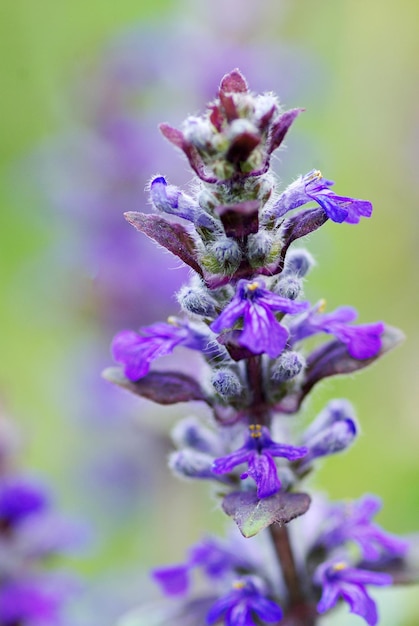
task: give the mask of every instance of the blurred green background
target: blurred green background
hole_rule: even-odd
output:
[[[294,142],[308,142],[311,163],[304,152],[295,176],[317,166],[337,182],[336,192],[371,200],[375,208],[373,218],[355,227],[330,224],[310,238],[308,245],[318,263],[307,284],[307,295],[314,300],[325,296],[329,310],[340,304],[351,304],[359,309],[362,323],[382,319],[406,332],[407,342],[373,368],[349,379],[333,380],[317,391],[305,410],[311,418],[332,397],[347,397],[355,404],[363,430],[358,443],[349,453],[331,460],[319,471],[317,485],[334,498],[355,497],[366,491],[380,494],[386,502],[379,521],[393,532],[411,532],[419,528],[418,322],[418,225],[419,110],[417,104],[419,57],[419,3],[412,1],[347,0],[306,2],[296,1],[263,3],[267,17],[251,38],[292,47],[319,67],[319,81],[302,74],[298,83],[308,85],[303,100],[285,102],[287,106],[304,106],[308,110],[298,121],[287,141],[291,151]],[[65,354],[74,355],[74,346],[88,345],[91,337],[103,339],[105,353],[111,337],[101,337],[89,306],[72,310],[71,294],[87,281],[89,273],[67,289],[57,285],[57,301],[52,298],[60,257],[50,258],[50,266],[38,261],[54,240],[58,251],[63,232],[28,192],[20,163],[42,140],[64,131],[69,123],[68,86],[81,69],[122,29],[140,24],[158,29],[160,21],[168,21],[174,33],[190,11],[198,18],[201,2],[122,0],[118,1],[3,0],[0,7],[1,75],[0,215],[1,329],[0,392],[5,411],[18,421],[25,442],[21,464],[48,477],[52,482],[64,507],[83,515],[76,485],[70,481],[79,456],[95,446],[95,441],[86,441],[82,425],[71,417],[77,408],[74,386],[77,374],[69,375]],[[201,485],[178,485],[167,475],[168,490],[156,502],[153,514],[138,508],[78,567],[93,578],[106,572],[180,559],[185,546],[207,529],[222,529],[225,523],[205,496]],[[392,626],[416,626],[419,607],[415,592],[391,591],[391,606],[399,599],[402,611],[390,617]],[[180,508],[172,514],[177,536],[167,534],[167,513],[174,504]],[[151,58],[160,51],[161,42],[157,36],[148,51]],[[160,410],[163,431],[174,418]],[[170,120],[170,102],[160,103],[165,118]],[[235,10],[250,10],[244,1]],[[192,513],[180,514],[181,504]],[[240,42],[246,46],[246,31]],[[225,24],[223,38],[229,39]],[[405,598],[412,610],[405,610]]]

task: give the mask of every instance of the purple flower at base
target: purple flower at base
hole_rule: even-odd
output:
[[[269,218],[272,214],[275,218],[280,218],[289,211],[299,207],[313,200],[322,207],[328,218],[335,222],[341,223],[344,222],[354,224],[358,223],[361,217],[370,217],[372,213],[372,204],[368,201],[347,197],[337,195],[329,188],[333,186],[334,182],[324,178],[318,170],[312,170],[307,175],[302,176],[289,186],[281,195],[273,207],[268,210]]]
[[[281,457],[293,461],[304,457],[308,452],[307,448],[275,443],[271,438],[268,429],[259,425],[251,425],[244,445],[233,453],[229,455],[215,459],[212,470],[214,474],[221,474],[230,473],[236,466],[247,463],[249,469],[239,477],[244,479],[250,476],[255,481],[257,488],[257,494],[259,498],[267,498],[280,490],[281,484],[277,472],[277,467],[273,457]]]
[[[186,323],[181,323],[174,320],[174,323],[157,323],[141,329],[139,333],[128,330],[122,331],[115,336],[111,347],[113,359],[124,366],[124,374],[130,380],[135,381],[145,376],[149,371],[151,362],[158,358],[170,354],[177,346],[182,345],[200,351],[208,341],[205,337],[194,330]]]
[[[34,626],[58,626],[62,623],[60,617],[61,612],[65,603],[74,590],[74,582],[55,576],[38,576],[25,579],[5,581],[0,585],[0,623],[5,626],[13,626],[18,624]]]
[[[323,300],[290,326],[291,341],[292,345],[305,338],[321,332],[334,335],[339,340],[346,345],[349,355],[356,359],[363,360],[375,356],[380,350],[382,346],[381,336],[386,328],[382,322],[352,326],[348,324],[357,318],[357,311],[351,307],[341,307],[330,313],[325,314],[320,312],[324,305]]]
[[[322,545],[330,549],[350,541],[355,542],[361,550],[362,558],[368,561],[377,561],[383,556],[400,557],[405,555],[409,546],[408,542],[386,532],[376,524],[372,523],[372,518],[378,513],[382,506],[381,500],[376,496],[368,494],[351,503],[344,503],[331,506],[327,514],[326,528],[317,541],[317,545]]]
[[[276,603],[269,599],[262,593],[251,579],[245,578],[233,583],[233,590],[216,601],[210,609],[207,615],[206,622],[209,625],[217,623],[223,618],[226,626],[253,626],[260,623],[275,623],[281,620],[283,616],[281,607]]]
[[[243,328],[237,342],[255,354],[267,353],[271,358],[275,358],[281,353],[285,346],[288,338],[288,330],[277,321],[274,312],[278,312],[294,314],[304,312],[309,306],[307,302],[298,303],[273,293],[264,288],[264,283],[260,280],[249,281],[240,279],[237,286],[236,294],[216,320],[209,326],[215,333],[233,327],[239,319],[243,319]]]
[[[155,580],[160,586],[165,594],[169,596],[182,595],[188,591],[190,580],[190,572],[195,568],[201,568],[207,577],[214,579],[218,579],[224,575],[239,570],[252,570],[252,564],[234,550],[225,546],[222,542],[210,537],[208,537],[190,548],[187,563],[177,565],[154,569],[152,575]]]
[[[33,480],[23,477],[5,477],[0,482],[0,526],[7,526],[16,524],[28,516],[41,512],[48,508],[49,502],[49,496],[45,489]]]
[[[376,626],[378,619],[376,604],[366,591],[366,585],[388,586],[392,584],[392,577],[388,574],[359,569],[352,567],[345,562],[336,560],[327,562],[318,567],[314,576],[314,582],[323,588],[322,597],[317,606],[318,613],[323,614],[335,606],[340,597],[349,604],[351,612],[363,617],[369,626]]]

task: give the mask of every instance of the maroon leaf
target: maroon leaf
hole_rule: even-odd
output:
[[[236,68],[222,78],[219,89],[219,92],[228,93],[245,93],[249,90],[245,79],[239,70]]]
[[[181,402],[196,401],[203,401],[208,402],[207,397],[197,381],[185,374],[167,371],[157,371],[151,372],[139,380],[134,382],[125,377],[122,369],[117,367],[112,367],[105,370],[102,375],[107,380],[135,394],[162,405],[169,405]]]
[[[206,174],[205,167],[201,157],[197,149],[189,142],[185,138],[183,134],[180,130],[176,129],[165,123],[163,123],[158,126],[160,130],[166,139],[183,151],[187,158],[191,167],[199,177],[206,182],[211,183],[217,183],[217,177],[212,177]]]
[[[258,214],[260,203],[258,200],[252,200],[235,204],[219,206],[215,208],[215,212],[220,216],[227,237],[243,237],[252,234],[257,233],[259,225],[258,220]]]
[[[255,147],[258,146],[261,140],[259,136],[253,133],[247,132],[243,132],[235,137],[232,141],[228,150],[227,149],[226,157],[227,161],[237,166],[248,159]]]
[[[283,269],[286,253],[289,247],[295,240],[307,235],[322,226],[328,219],[325,211],[321,208],[314,208],[299,213],[283,222],[282,226],[282,232],[283,246],[277,260],[267,268],[259,271],[266,275],[274,275],[280,273]]]
[[[152,214],[145,214],[138,212],[128,212],[123,215],[132,226],[170,251],[202,276],[203,274],[202,270],[196,259],[196,252],[194,240],[185,228],[179,224],[170,222],[158,215]]]
[[[282,412],[289,413],[295,413],[299,408],[303,400],[311,390],[317,383],[325,378],[338,375],[350,374],[369,366],[389,351],[397,346],[404,338],[403,333],[398,329],[386,325],[384,332],[381,337],[382,342],[382,346],[379,352],[373,357],[361,360],[356,359],[349,354],[345,344],[337,340],[330,341],[316,349],[308,356],[306,369],[303,381],[300,387],[293,393],[284,398],[276,408]]]
[[[283,525],[303,514],[309,509],[311,499],[307,494],[301,493],[293,493],[279,492],[267,498],[259,499],[255,492],[245,491],[231,493],[226,496],[223,501],[222,507],[226,514],[233,518],[244,537],[251,537],[255,535],[272,524],[276,523]]]
[[[272,129],[270,141],[268,147],[268,154],[270,154],[280,146],[292,124],[300,113],[305,110],[301,108],[296,108],[285,112],[280,116],[273,126]]]

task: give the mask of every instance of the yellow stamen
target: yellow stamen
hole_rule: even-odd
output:
[[[320,170],[315,170],[310,176],[308,180],[311,181],[322,178],[322,174]]]
[[[252,292],[259,288],[259,283],[256,281],[254,281],[254,282],[247,285],[247,290]]]
[[[261,425],[257,424],[251,424],[253,425],[249,425],[249,433],[252,438],[260,438],[262,434],[262,429]]]
[[[327,304],[325,299],[321,299],[319,302],[318,307],[318,312],[323,314],[326,308],[326,304]]]
[[[232,585],[234,589],[235,589],[239,590],[244,588],[246,584],[242,581],[240,580],[236,580],[238,581],[234,581]]]
[[[336,571],[341,571],[347,568],[347,564],[344,562],[339,562],[333,565],[333,570]]]
[[[167,319],[167,323],[172,324],[170,325],[178,326],[178,320],[173,316],[169,316]]]

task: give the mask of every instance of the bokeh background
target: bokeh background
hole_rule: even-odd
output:
[[[334,380],[321,387],[304,409],[309,419],[332,397],[348,397],[356,406],[363,432],[357,445],[346,454],[330,460],[318,473],[317,486],[333,498],[356,497],[367,491],[381,495],[386,503],[379,521],[393,532],[408,533],[419,528],[418,312],[418,221],[419,111],[417,104],[419,60],[419,5],[413,0],[261,1],[146,0],[92,1],[3,1],[0,8],[1,74],[0,216],[1,331],[0,392],[2,410],[17,426],[20,436],[20,465],[50,481],[62,508],[92,525],[92,547],[72,565],[86,581],[86,592],[77,609],[80,623],[94,625],[102,609],[101,624],[111,626],[118,615],[153,593],[144,575],[148,566],[182,559],[185,548],[205,530],[223,531],[226,523],[200,485],[178,485],[165,468],[170,425],[191,408],[159,409],[107,387],[99,373],[110,361],[108,345],[115,331],[161,319],[178,309],[172,293],[187,275],[174,259],[150,246],[122,220],[122,211],[146,209],[145,183],[159,171],[179,185],[192,179],[184,162],[158,134],[157,122],[179,123],[186,115],[198,112],[214,94],[222,74],[238,65],[255,90],[275,90],[287,107],[304,106],[307,112],[298,119],[274,167],[284,185],[315,166],[337,182],[336,192],[373,201],[374,217],[356,227],[329,223],[307,242],[318,263],[305,288],[310,299],[326,298],[330,310],[342,303],[358,307],[362,323],[382,319],[403,329],[408,338],[403,346],[372,368],[350,379]],[[398,589],[380,594],[384,625],[416,626],[419,613],[419,591]],[[342,616],[338,624],[357,624],[357,617]]]

